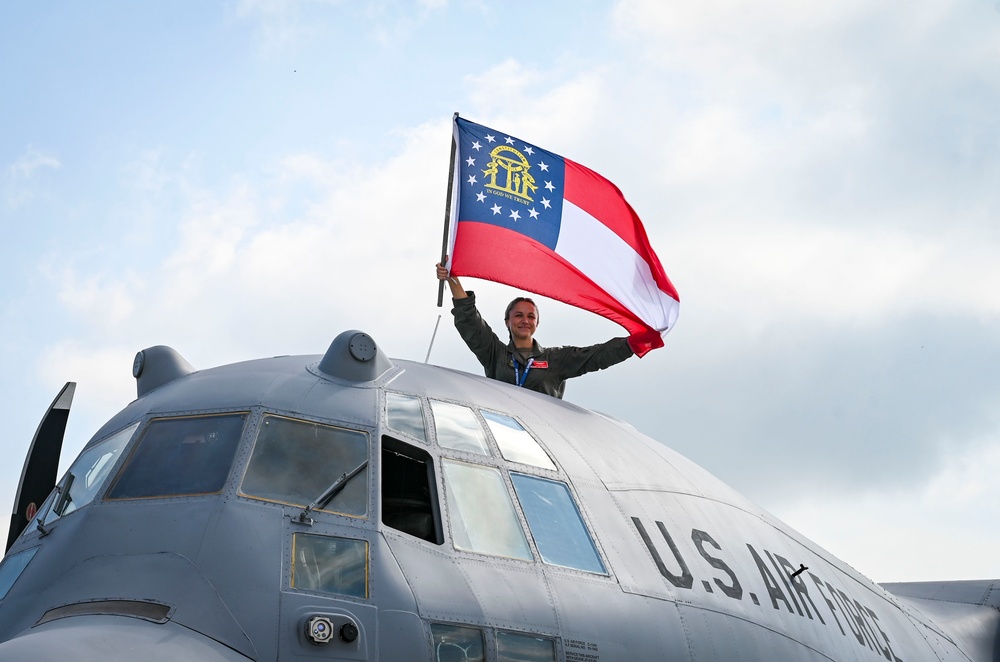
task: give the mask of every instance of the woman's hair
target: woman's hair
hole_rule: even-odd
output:
[[[536,324],[540,316],[538,307],[532,299],[527,297],[516,297],[507,306],[504,319],[505,325],[509,319],[510,313],[517,303],[526,302],[534,306],[536,311]]]

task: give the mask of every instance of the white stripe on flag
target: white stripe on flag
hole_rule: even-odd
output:
[[[649,326],[662,332],[672,327],[678,316],[679,303],[658,288],[647,263],[624,241],[605,225],[569,201],[564,199],[561,223],[555,251],[636,315]]]

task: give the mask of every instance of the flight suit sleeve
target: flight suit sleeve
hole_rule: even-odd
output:
[[[461,299],[453,299],[454,306],[452,312],[456,328],[463,340],[472,351],[483,366],[487,377],[496,378],[497,357],[504,352],[506,347],[482,318],[475,304],[475,294],[471,291],[467,291],[468,297]]]
[[[607,368],[623,361],[632,356],[633,352],[626,338],[615,338],[603,343],[587,347],[575,347],[569,346],[549,349],[553,356],[552,363],[556,366],[562,378],[567,379]]]

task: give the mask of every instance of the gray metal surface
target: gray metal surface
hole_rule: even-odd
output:
[[[883,588],[896,595],[908,597],[992,607],[1000,609],[1000,580],[983,580],[886,583],[882,584]]]
[[[54,660],[101,660],[105,662],[177,662],[181,660],[197,660],[201,662],[247,662],[248,658],[215,642],[174,623],[154,624],[133,618],[117,616],[91,616],[66,618],[39,626],[3,644],[3,660],[33,661]]]

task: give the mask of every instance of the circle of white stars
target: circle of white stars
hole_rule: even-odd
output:
[[[533,206],[528,211],[528,218],[536,221],[541,213]],[[494,216],[501,215],[505,210],[495,202],[490,210]],[[522,218],[519,212],[515,209],[510,211],[508,218],[512,219],[515,223]],[[471,148],[478,153],[482,150],[484,145],[476,139],[471,144]],[[470,154],[464,161],[470,169],[476,165],[476,158]],[[551,209],[551,200],[543,195],[539,203],[546,209]],[[541,172],[549,172],[549,164],[539,160],[536,164]],[[552,195],[556,187],[551,180],[547,180],[543,186]],[[523,144],[523,151],[529,156],[534,156],[535,150],[531,145]],[[470,174],[465,182],[471,186],[478,184],[476,174]],[[497,142],[497,136],[490,134],[485,134],[484,139],[487,143],[492,144]],[[476,194],[476,201],[485,204],[486,194],[481,191]],[[516,141],[511,136],[504,136],[503,141],[509,145],[515,145]]]

